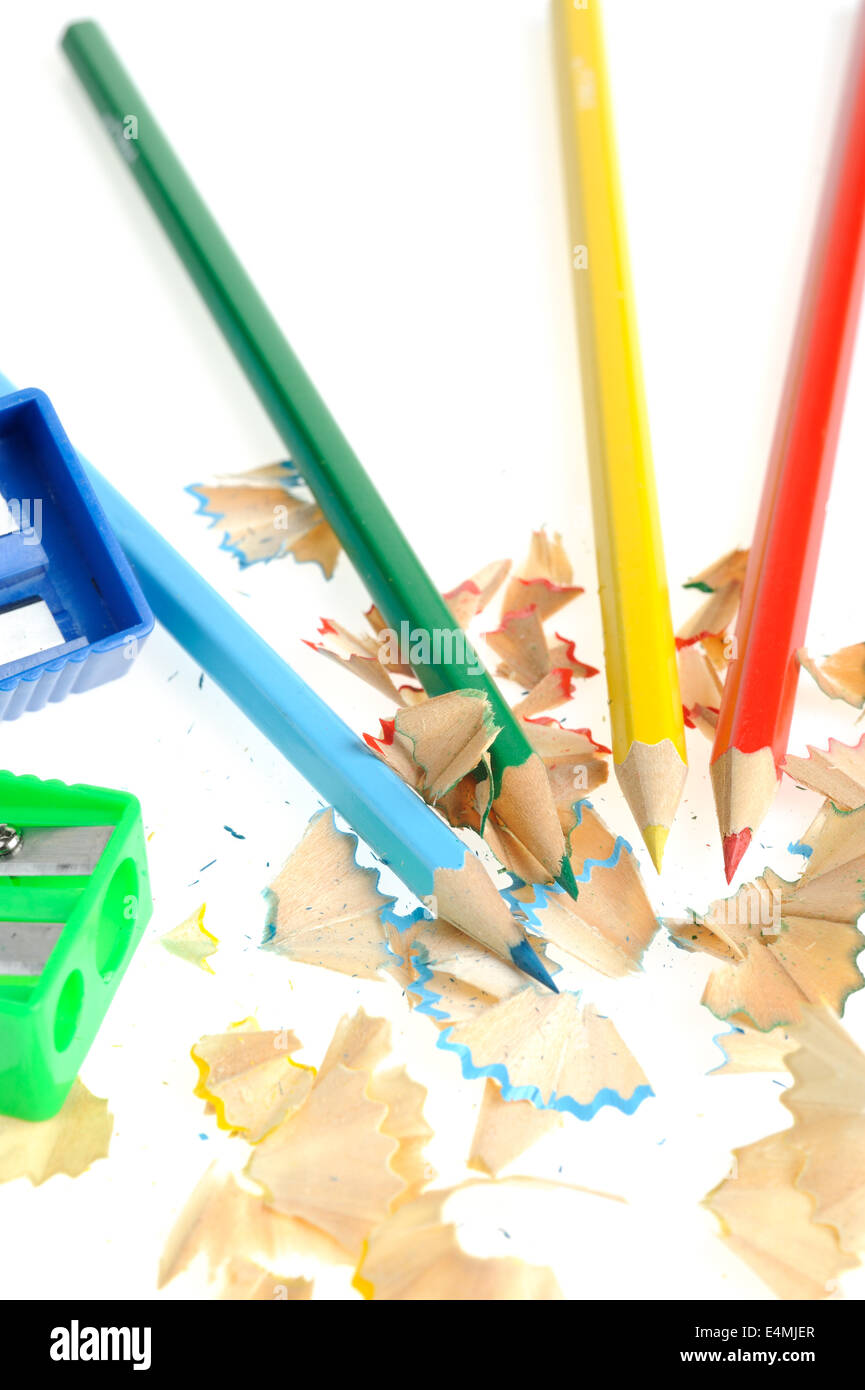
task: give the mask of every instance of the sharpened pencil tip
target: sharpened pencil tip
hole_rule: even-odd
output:
[[[579,890],[571,863],[567,853],[563,858],[559,874],[556,877],[556,882],[572,899],[577,900]]]
[[[665,848],[669,833],[669,827],[658,825],[648,825],[642,831],[643,838],[656,871],[660,875]]]
[[[724,866],[727,883],[730,883],[745,853],[749,847],[752,839],[752,830],[747,827],[736,833],[731,833],[724,837],[723,844],[723,850]]]
[[[510,948],[510,953],[512,961],[519,969],[555,993],[559,992],[554,982],[542,963],[533,950],[528,941],[524,941],[519,944]]]

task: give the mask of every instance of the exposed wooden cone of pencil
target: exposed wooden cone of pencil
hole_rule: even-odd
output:
[[[727,883],[731,882],[756,830],[762,822],[774,798],[779,782],[772,749],[767,747],[754,752],[744,753],[732,746],[711,764],[710,770],[718,821],[722,837],[724,864]]]
[[[619,784],[640,830],[656,871],[660,873],[669,830],[679,804],[687,775],[687,768],[671,740],[665,739],[659,743],[651,745],[634,740],[623,763],[615,767]]]

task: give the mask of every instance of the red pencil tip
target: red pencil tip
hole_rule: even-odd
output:
[[[726,836],[723,841],[723,853],[725,873],[729,885],[741,861],[751,842],[752,836],[751,828],[746,828],[737,833],[732,833]]]

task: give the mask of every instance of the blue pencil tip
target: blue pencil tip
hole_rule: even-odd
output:
[[[553,980],[527,941],[523,941],[519,945],[510,948],[510,953],[513,963],[522,971],[555,993],[559,992]]]

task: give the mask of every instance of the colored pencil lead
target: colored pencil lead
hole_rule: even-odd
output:
[[[723,840],[723,854],[725,874],[727,883],[731,883],[734,875],[745,853],[749,847],[752,839],[752,830],[746,827],[739,832],[728,834]]]
[[[511,959],[516,967],[555,993],[559,992],[552,978],[534,952],[527,940],[511,949]]]

